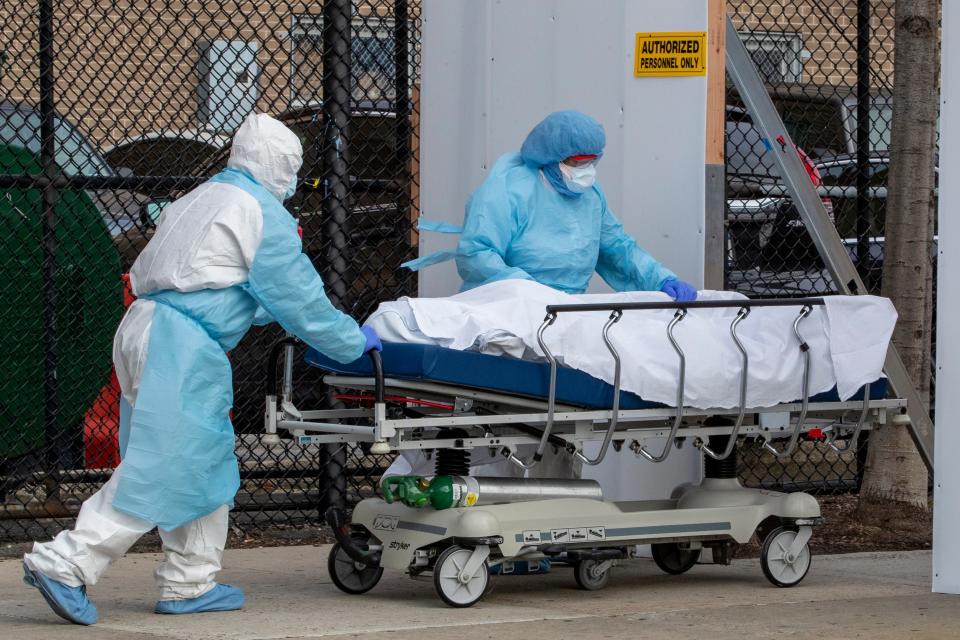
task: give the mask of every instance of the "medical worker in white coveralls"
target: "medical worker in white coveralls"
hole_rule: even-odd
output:
[[[294,194],[302,158],[301,142],[291,130],[265,114],[249,116],[235,135],[227,168],[167,207],[155,234],[130,271],[130,282],[137,299],[122,320],[114,341],[114,364],[122,387],[120,444],[122,461],[108,482],[82,505],[74,530],[61,532],[52,542],[38,543],[24,558],[25,583],[37,588],[54,611],[73,624],[95,624],[98,614],[85,592],[141,536],[158,526],[165,556],[155,573],[161,591],[155,612],[173,614],[234,610],[244,606],[242,590],[216,582],[228,531],[228,513],[240,483],[229,412],[232,405],[232,372],[226,353],[235,347],[253,324],[274,321],[325,355],[347,364],[382,346],[376,333],[337,310],[325,296],[323,282],[302,249],[297,223],[281,204]]]

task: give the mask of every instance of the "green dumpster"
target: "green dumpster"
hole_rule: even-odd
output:
[[[48,436],[54,440],[53,446],[69,459],[81,450],[83,418],[101,389],[110,380],[112,339],[122,313],[122,305],[119,256],[96,205],[83,191],[61,191],[56,206],[56,338],[58,410],[55,427],[49,434],[44,423],[44,379],[50,369],[44,359],[44,314],[42,262],[42,192],[38,189],[0,188],[0,461],[37,451],[48,443]],[[23,149],[0,144],[0,174],[41,173],[39,157]]]

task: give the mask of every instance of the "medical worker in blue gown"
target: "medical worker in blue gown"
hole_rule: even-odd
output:
[[[98,613],[86,596],[86,586],[95,584],[106,569],[144,534],[158,526],[165,557],[154,572],[161,591],[155,612],[174,614],[241,609],[245,599],[241,590],[215,582],[228,532],[228,513],[240,483],[229,412],[232,405],[231,366],[225,353],[234,348],[256,320],[265,325],[271,318],[313,347],[340,362],[352,362],[381,344],[376,333],[337,310],[326,297],[322,281],[302,249],[296,222],[281,204],[294,193],[303,152],[297,136],[280,122],[260,113],[248,117],[235,135],[227,169],[167,207],[155,234],[132,268],[129,278],[137,299],[123,319],[114,340],[114,363],[122,388],[120,443],[122,462],[102,489],[83,504],[74,529],[62,532],[50,543],[37,544],[24,558],[25,583],[37,588],[57,615],[77,624],[94,624]]]
[[[467,202],[464,229],[455,255],[464,290],[502,279],[530,279],[571,294],[584,293],[595,271],[614,291],[662,291],[678,301],[693,301],[698,292],[642,249],[617,220],[596,180],[597,164],[603,155],[605,136],[602,126],[593,118],[577,111],[561,111],[550,114],[529,133],[518,153],[509,153],[499,158],[487,178]]]
[[[485,180],[467,201],[464,225],[456,252],[439,252],[406,264],[414,271],[454,257],[465,291],[497,280],[529,279],[573,295],[585,292],[595,271],[615,291],[660,291],[681,302],[696,300],[697,290],[677,276],[638,245],[613,214],[596,179],[597,165],[603,154],[606,139],[602,125],[593,118],[577,111],[558,111],[547,116],[527,136],[519,152],[501,155]],[[474,475],[517,476],[525,472],[487,450],[474,450]],[[576,477],[579,465],[567,455],[553,455],[549,453],[529,474],[536,477]],[[418,451],[399,456],[385,475],[431,475],[433,463]],[[549,561],[536,564],[519,563],[512,573],[541,573],[549,569]],[[449,225],[422,224],[421,229],[453,232]],[[529,455],[536,446],[521,447],[520,455]]]
[[[660,291],[681,302],[694,301],[698,292],[640,247],[613,214],[596,179],[597,165],[603,154],[606,139],[602,125],[588,115],[571,110],[552,113],[533,128],[517,153],[507,153],[499,158],[485,180],[467,201],[464,228],[421,221],[421,230],[461,233],[456,252],[441,251],[404,264],[415,271],[455,257],[463,291],[496,281],[511,279],[529,279],[574,295],[585,292],[595,271],[616,291]],[[419,451],[400,455],[386,475],[430,474],[431,462]],[[481,475],[517,475],[523,471],[498,457],[477,451],[473,461]],[[573,469],[551,467],[551,463],[564,464],[564,460],[545,458],[533,471],[542,477],[572,475]]]

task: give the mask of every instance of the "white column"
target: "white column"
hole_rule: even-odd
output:
[[[936,415],[933,562],[933,591],[947,593],[960,593],[960,546],[957,542],[960,525],[960,467],[956,462],[956,455],[960,448],[960,429],[956,424],[951,401],[960,395],[960,120],[960,3],[944,1],[942,18],[940,175],[939,184],[938,298]]]
[[[462,225],[466,198],[479,186],[501,153],[517,151],[532,127],[553,110],[574,108],[594,116],[606,128],[607,144],[597,175],[611,208],[642,246],[684,279],[698,286],[703,284],[706,105],[706,76],[637,78],[632,75],[636,32],[706,31],[706,0],[605,0],[596,3],[579,0],[512,0],[424,0],[422,4],[421,207],[424,217]],[[419,293],[426,297],[452,295],[461,284],[452,261],[421,271]],[[456,248],[456,237],[424,232],[420,237],[420,255]],[[590,291],[606,289],[598,277],[594,278]]]

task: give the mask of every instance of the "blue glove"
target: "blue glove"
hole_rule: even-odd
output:
[[[672,297],[676,302],[688,302],[695,301],[697,297],[697,290],[691,285],[683,281],[674,279],[666,281],[661,288],[661,292],[665,293]]]
[[[361,331],[364,335],[366,340],[364,348],[364,354],[374,349],[382,352],[383,346],[381,341],[376,331],[372,327],[366,326],[361,326]]]

